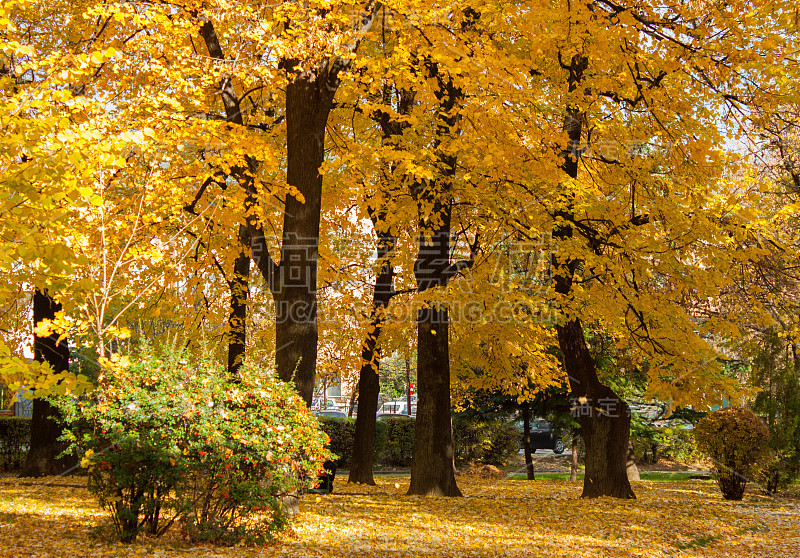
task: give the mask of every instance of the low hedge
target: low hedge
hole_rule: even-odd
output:
[[[390,418],[378,422],[386,425],[387,429],[387,441],[385,450],[380,461],[386,465],[404,467],[410,466],[412,461],[415,433],[415,420],[411,420],[402,418]]]
[[[505,465],[508,461],[519,449],[519,433],[512,423],[500,420],[481,420],[457,417],[453,421],[453,425],[456,459],[459,463],[466,462],[477,462],[495,465]],[[376,422],[376,439],[373,462],[381,465],[397,467],[409,467],[412,461],[415,432],[415,421],[402,418],[389,418]],[[337,467],[349,468],[352,462],[355,420],[350,418],[320,416],[319,420],[322,428],[331,439],[329,449],[338,456]]]
[[[21,469],[26,458],[30,441],[31,429],[31,419],[26,417],[0,416],[0,470],[5,471],[15,471]]]
[[[343,417],[336,417],[318,416],[319,422],[322,429],[330,438],[329,449],[339,457],[336,461],[338,467],[347,468],[351,467],[355,429],[355,419]],[[387,444],[388,434],[387,424],[377,420],[376,425],[376,440],[373,456],[374,462],[381,462]]]

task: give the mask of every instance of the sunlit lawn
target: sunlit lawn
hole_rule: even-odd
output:
[[[710,475],[687,472],[659,472],[649,471],[640,473],[641,479],[645,481],[663,481],[667,482],[684,481],[692,480],[692,477],[704,477],[704,480],[712,481]],[[541,480],[568,480],[570,476],[569,473],[536,473],[536,479]],[[512,474],[511,478],[517,480],[524,480],[527,476],[520,474]],[[584,477],[582,472],[577,475],[578,480],[583,481]]]
[[[767,498],[750,491],[743,502],[724,502],[713,483],[706,481],[663,482],[645,481],[636,484],[637,501],[579,500],[581,483],[550,479],[485,481],[460,478],[464,499],[405,497],[409,477],[381,477],[377,487],[351,486],[337,479],[333,496],[305,496],[291,535],[276,547],[248,549],[190,545],[180,539],[175,529],[159,540],[145,538],[129,547],[111,543],[98,527],[107,523],[103,511],[98,509],[78,477],[28,482],[6,477],[0,479],[0,556],[232,556],[297,556],[310,557],[373,556],[377,557],[492,556],[528,557],[547,556],[595,557],[618,556],[659,557],[666,556],[760,556],[772,558],[800,556],[800,509],[794,500]]]

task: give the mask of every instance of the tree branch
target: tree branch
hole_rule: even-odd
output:
[[[475,262],[475,258],[480,248],[480,242],[479,235],[476,233],[474,241],[470,246],[470,257],[466,260],[460,260],[452,264],[445,269],[442,274],[442,286],[446,285],[458,274],[465,270],[472,268]]]

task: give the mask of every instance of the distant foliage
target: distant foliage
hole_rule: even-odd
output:
[[[757,472],[768,452],[769,432],[767,425],[750,410],[737,407],[732,407],[715,411],[699,421],[695,430],[698,447],[709,457],[714,460],[717,479],[724,498],[731,500],[741,500],[748,482]]]
[[[12,471],[19,470],[22,466],[25,460],[27,453],[27,449],[30,442],[31,422],[31,418],[6,416],[0,416],[0,471]]]
[[[663,459],[672,460],[681,463],[694,463],[703,457],[696,444],[694,430],[674,427],[654,427],[637,423],[632,421],[631,428],[631,439],[634,450],[634,457],[637,464],[654,464]]]
[[[218,544],[261,544],[274,540],[288,522],[283,498],[313,484],[328,453],[325,449],[326,438],[315,419],[291,386],[247,365],[242,368],[238,379],[226,378],[224,367],[207,361],[190,362],[182,355],[157,356],[149,351],[111,378],[109,387],[94,392],[92,399],[61,398],[57,401],[68,423],[65,437],[71,444],[70,450],[82,457],[81,465],[89,471],[89,488],[109,512],[121,542],[132,542],[143,529],[158,536],[178,521],[184,536],[194,541],[208,541]]]
[[[460,417],[453,420],[453,426],[456,460],[460,462],[473,462],[494,465],[506,465],[510,458],[520,450],[520,433],[513,423],[502,419],[492,420]]]
[[[766,491],[773,493],[779,490],[788,488],[800,475],[800,377],[798,377],[795,359],[789,357],[785,341],[774,331],[770,330],[763,334],[758,355],[754,360],[750,382],[760,390],[752,404],[753,411],[766,418],[770,433],[770,456],[758,476]]]

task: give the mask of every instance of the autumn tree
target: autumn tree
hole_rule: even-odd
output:
[[[31,422],[31,440],[25,463],[20,475],[24,477],[34,477],[60,474],[69,468],[75,461],[71,458],[57,458],[66,447],[58,441],[62,431],[58,409],[45,399],[35,398],[33,404],[33,412]],[[34,361],[48,363],[55,375],[69,372],[70,354],[67,337],[54,332],[44,336],[38,333],[37,326],[42,326],[45,320],[55,320],[57,312],[61,312],[61,307],[47,291],[36,289],[33,299],[34,341]]]
[[[701,401],[714,385],[732,395],[737,388],[720,373],[711,350],[700,336],[733,334],[730,326],[712,319],[698,325],[679,303],[681,299],[711,297],[727,280],[701,263],[706,259],[731,262],[742,255],[726,248],[747,237],[746,225],[754,215],[728,205],[738,197],[735,182],[724,178],[733,161],[711,139],[732,110],[745,104],[765,101],[761,90],[779,85],[767,76],[756,90],[752,77],[731,71],[730,53],[747,44],[754,54],[774,48],[780,15],[755,11],[762,25],[757,36],[743,34],[734,14],[748,12],[745,6],[695,6],[668,14],[648,5],[604,2],[558,6],[551,15],[559,30],[554,34],[550,59],[563,82],[548,82],[561,91],[562,121],[560,172],[548,208],[557,245],[553,255],[554,293],[562,310],[556,329],[573,399],[590,411],[579,418],[587,449],[584,496],[634,497],[625,473],[628,430],[627,406],[614,391],[600,382],[585,339],[584,321],[596,316],[614,329],[619,327],[651,361],[651,392],[677,401]],[[735,129],[733,117],[726,122]]]

